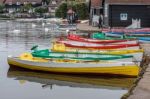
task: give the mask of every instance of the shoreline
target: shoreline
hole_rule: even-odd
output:
[[[134,82],[132,86],[128,91],[128,92],[121,97],[121,99],[147,99],[142,97],[144,96],[141,97],[143,98],[138,98],[139,96],[139,92],[134,92],[136,91],[139,86],[140,88],[140,85],[138,85],[140,82],[140,80],[141,82],[148,67],[149,67],[148,62],[149,60],[150,62],[150,57],[145,55],[143,65],[139,75]]]
[[[125,94],[120,98],[123,99],[149,99],[150,95],[149,93],[150,91],[150,87],[148,87],[150,84],[150,77],[147,76],[150,75],[150,44],[146,43],[147,44],[140,44],[142,49],[144,49],[143,63],[142,61],[141,66],[141,70],[138,77],[136,79],[132,86],[128,91],[129,92]],[[78,24],[77,27],[78,31],[83,32],[91,33],[95,32],[99,32],[101,30],[97,27],[88,26],[90,25],[87,23],[83,23],[85,24]],[[145,91],[144,89],[146,89],[146,93]]]
[[[143,62],[141,63],[141,67],[142,67],[138,77],[137,78],[130,89],[129,89],[128,93],[124,94],[121,98],[122,99],[149,99],[150,95],[149,93],[150,91],[150,86],[149,88],[150,80],[150,76],[149,78],[150,70],[150,53],[148,52],[149,50],[147,49],[150,49],[150,43],[149,46],[146,44],[144,45],[143,43],[142,48],[144,49],[145,53],[144,52]]]

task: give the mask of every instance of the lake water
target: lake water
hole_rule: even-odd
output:
[[[66,75],[54,74],[38,72],[30,71],[26,70],[22,70],[10,67],[7,63],[7,56],[10,55],[18,55],[21,53],[25,52],[29,52],[31,47],[38,44],[40,48],[50,48],[50,42],[51,38],[41,38],[37,36],[38,37],[29,37],[25,38],[21,37],[7,37],[3,35],[4,36],[0,36],[0,98],[3,99],[56,99],[120,99],[120,98],[123,94],[127,93],[128,89],[132,84],[134,80],[133,78],[106,78],[98,76],[88,77],[90,76],[82,76]]]

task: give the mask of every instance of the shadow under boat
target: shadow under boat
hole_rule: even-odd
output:
[[[31,82],[40,83],[41,83],[43,88],[49,87],[52,88],[52,85],[63,86],[75,87],[84,88],[95,88],[112,89],[129,89],[132,85],[134,82],[136,78],[118,77],[106,77],[99,75],[82,75],[64,74],[59,74],[44,72],[28,70],[20,68],[18,68],[10,67],[8,72],[7,74],[8,78],[16,78],[14,79],[19,81],[23,80]]]

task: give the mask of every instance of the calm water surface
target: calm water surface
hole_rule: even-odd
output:
[[[123,94],[127,93],[128,89],[129,85],[130,87],[134,79],[129,78],[121,79],[112,78],[94,77],[73,76],[69,75],[63,75],[44,73],[35,72],[31,71],[14,69],[10,68],[8,64],[7,63],[7,56],[10,55],[19,55],[20,53],[30,51],[30,48],[34,45],[38,44],[40,48],[49,48],[50,46],[50,38],[38,38],[32,37],[28,38],[10,37],[1,36],[0,39],[0,90],[0,95],[1,99],[53,99],[119,99]]]

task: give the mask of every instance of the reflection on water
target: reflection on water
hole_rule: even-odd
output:
[[[18,68],[11,67],[10,69],[9,67],[8,75],[6,75],[10,78],[14,78],[19,81],[21,82],[24,81],[24,82],[26,81],[40,83],[42,84],[42,87],[50,86],[52,89],[52,85],[63,86],[75,87],[84,88],[99,88],[112,89],[126,89],[130,88],[133,83],[135,79],[136,78],[123,78],[111,77],[113,78],[99,76],[81,75],[76,75],[58,74],[44,72],[40,72],[34,71]]]
[[[23,50],[21,51],[26,50],[30,50],[30,48],[34,45],[40,45],[41,48],[46,48],[44,47],[48,48],[48,45],[49,47],[51,43],[50,42],[51,38],[46,39],[44,38],[40,38],[30,37],[26,38],[12,37],[5,37],[1,36],[0,39],[0,49],[1,47],[0,51],[19,51]]]
[[[28,51],[30,51],[30,48],[34,45],[38,44],[41,48],[49,48],[50,46],[50,40],[52,40],[52,38],[44,37],[29,37],[25,38],[0,36],[0,86],[1,90],[0,91],[1,99],[50,99],[48,98],[57,99],[119,99],[122,95],[126,93],[128,89],[132,84],[134,80],[134,78],[106,78],[98,76],[80,76],[66,75],[62,75],[46,73],[21,70],[9,68],[9,66],[7,63],[7,56],[11,54],[12,55],[18,55],[23,52]]]

